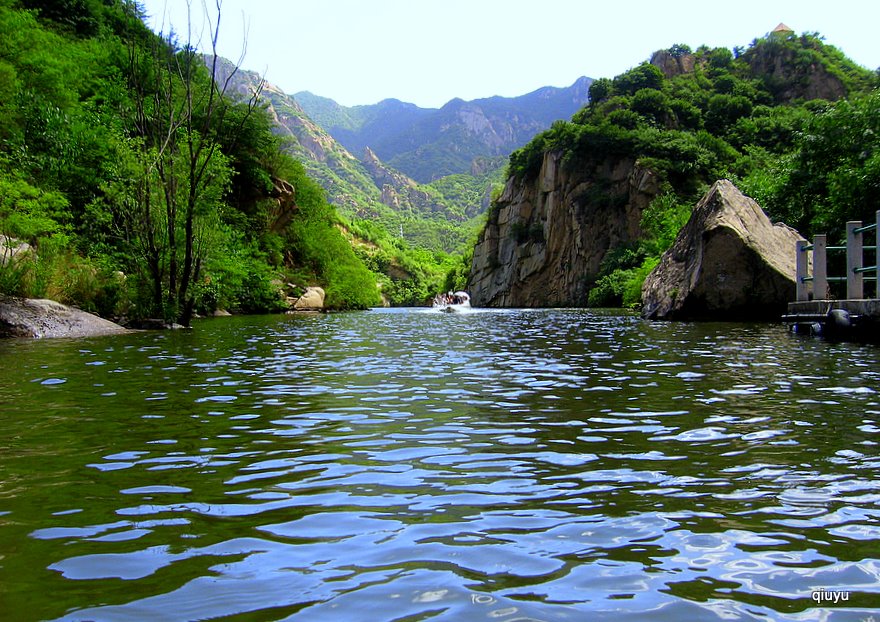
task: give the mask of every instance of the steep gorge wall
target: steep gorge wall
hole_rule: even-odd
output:
[[[537,178],[522,180],[510,177],[490,216],[475,248],[468,285],[475,306],[512,307],[585,306],[588,292],[608,251],[634,241],[641,235],[640,224],[642,211],[659,192],[659,180],[654,174],[631,159],[610,160],[590,168],[572,171],[562,164],[562,152],[546,152]]]

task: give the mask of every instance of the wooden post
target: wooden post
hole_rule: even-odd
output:
[[[857,272],[863,265],[863,253],[862,234],[854,231],[862,226],[861,221],[849,221],[846,225],[846,244],[847,266],[847,299],[863,299],[863,277],[861,272]]]
[[[796,243],[796,301],[800,302],[809,300],[807,284],[805,280],[807,273],[807,252],[804,248],[808,245],[806,240],[798,240]]]
[[[827,235],[814,235],[813,246],[813,300],[825,300],[829,299],[827,275],[827,263],[826,259]]]

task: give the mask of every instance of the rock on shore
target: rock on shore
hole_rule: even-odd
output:
[[[0,297],[0,337],[48,338],[57,337],[84,337],[125,333],[129,331],[121,326],[87,312],[72,308],[51,300]]]
[[[801,237],[795,230],[781,223],[773,224],[754,200],[745,196],[728,180],[717,181],[698,204],[672,246],[662,257],[660,263],[645,281],[642,291],[644,317],[650,319],[687,320],[699,319],[726,320],[778,320],[795,296],[795,246]]]
[[[297,311],[319,311],[324,309],[325,291],[320,287],[308,287],[302,295],[292,304],[292,310]]]

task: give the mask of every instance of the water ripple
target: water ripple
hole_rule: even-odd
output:
[[[877,491],[880,355],[871,347],[796,340],[776,326],[645,323],[632,316],[573,311],[502,311],[453,316],[396,310],[299,318],[236,318],[204,324],[190,334],[135,335],[79,344],[14,345],[16,360],[0,387],[6,433],[0,454],[0,597],[29,619],[165,619],[228,618],[308,620],[568,620],[865,619],[880,607],[880,495]],[[816,604],[810,594],[823,588],[848,590],[846,605]]]

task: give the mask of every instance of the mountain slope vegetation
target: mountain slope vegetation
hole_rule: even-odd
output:
[[[376,277],[357,256],[343,233],[344,224],[300,163],[283,153],[267,112],[257,104],[258,89],[242,98],[227,88],[216,55],[206,65],[193,49],[156,35],[144,26],[140,6],[128,0],[0,0],[0,235],[0,294],[50,297],[113,317],[159,317],[188,324],[193,315],[220,307],[252,312],[283,309],[283,295],[312,284],[327,288],[327,305],[336,308],[362,308],[379,302]],[[27,249],[12,258],[12,247]]]
[[[441,178],[429,184],[420,184],[382,161],[367,147],[356,157],[307,114],[297,100],[270,84],[264,87],[262,99],[282,141],[282,148],[302,163],[311,176],[324,187],[331,203],[349,220],[370,220],[385,230],[391,238],[398,237],[408,246],[446,254],[461,253],[480,225],[480,217],[488,206],[488,196],[492,187],[501,184],[506,157],[476,159],[469,172],[449,179]],[[237,91],[248,93],[260,80],[260,75],[240,70],[233,79]],[[467,186],[467,192],[462,191],[463,184]],[[331,99],[329,104],[338,107]]]

